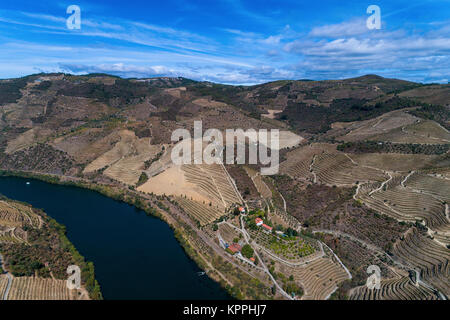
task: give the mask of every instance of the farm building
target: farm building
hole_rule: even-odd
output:
[[[262,226],[264,230],[264,231],[271,232],[272,232],[272,230],[273,228],[265,224],[262,224]]]
[[[242,249],[240,245],[236,243],[234,243],[229,246],[228,246],[227,250],[232,254],[235,254],[241,251],[241,249]]]
[[[259,226],[263,225],[263,220],[260,218],[256,218],[255,221],[256,225]]]

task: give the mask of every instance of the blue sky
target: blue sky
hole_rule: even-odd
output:
[[[388,77],[421,82],[436,82],[447,83],[450,79],[450,0],[392,0],[386,1],[284,0],[214,0],[192,1],[171,0],[157,1],[110,0],[98,1],[73,0],[69,1],[44,1],[2,0],[0,4],[0,78],[16,77],[39,72],[64,72],[78,74],[101,72],[127,77],[181,76],[193,79],[233,84],[253,84],[282,79],[339,79],[373,73]],[[68,5],[78,5],[81,9],[81,30],[69,30],[66,26]],[[369,30],[366,26],[368,5],[378,5],[381,10],[381,30]]]

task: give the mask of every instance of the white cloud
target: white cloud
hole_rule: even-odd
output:
[[[444,81],[450,73],[450,27],[444,23],[428,23],[424,29],[395,29],[367,30],[364,18],[355,18],[339,23],[313,27],[300,33],[289,25],[273,27],[266,31],[251,32],[237,29],[216,28],[206,36],[192,31],[166,26],[112,18],[82,19],[82,30],[71,32],[65,28],[65,18],[42,14],[16,11],[14,14],[0,10],[0,27],[10,24],[33,33],[64,35],[65,42],[27,43],[7,38],[3,32],[0,38],[2,48],[0,58],[20,66],[19,70],[52,70],[64,67],[66,71],[81,73],[98,72],[113,73],[124,77],[173,76],[179,75],[195,79],[237,84],[253,84],[271,80],[307,78],[318,79],[340,78],[368,73],[377,73],[381,75],[419,81]],[[219,31],[220,35],[209,35]]]
[[[366,20],[361,18],[336,24],[326,25],[315,27],[310,31],[309,36],[314,37],[334,38],[341,37],[360,35],[368,32],[369,31],[366,26]]]

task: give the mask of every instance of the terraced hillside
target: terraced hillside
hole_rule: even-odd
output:
[[[7,298],[9,300],[77,300],[82,293],[75,290],[71,290],[67,288],[66,281],[64,280],[47,279],[31,277],[14,277],[12,283],[11,288]]]
[[[210,205],[201,203],[197,201],[182,197],[175,197],[177,202],[194,220],[199,222],[201,226],[206,225],[216,220],[221,217],[225,213],[217,207]]]
[[[100,288],[94,277],[94,270],[92,265],[88,265],[84,259],[77,251],[65,236],[65,229],[55,221],[51,219],[43,212],[28,205],[7,199],[3,197],[0,203],[2,218],[0,222],[0,252],[3,258],[1,266],[4,272],[9,274],[0,274],[0,298],[3,298],[5,287],[5,278],[8,283],[8,277],[13,278],[11,288],[6,299],[11,300],[59,300],[101,298]],[[68,290],[66,283],[67,275],[66,271],[68,266],[74,264],[79,266],[82,271],[82,288],[78,290]],[[83,287],[89,280],[91,284],[89,293]]]
[[[7,226],[16,227],[28,225],[32,227],[38,228],[42,225],[42,221],[40,217],[33,212],[30,207],[25,206],[16,202],[12,202],[3,200],[0,200],[0,225]]]
[[[132,193],[135,203],[161,202],[160,211],[181,234],[187,233],[194,252],[201,252],[205,268],[231,288],[235,296],[242,298],[241,287],[252,286],[245,297],[292,298],[290,290],[305,299],[345,298],[360,299],[428,299],[449,297],[448,247],[450,243],[449,180],[450,109],[448,105],[449,85],[428,85],[370,75],[350,79],[327,81],[279,81],[253,86],[230,86],[178,78],[126,79],[105,75],[38,74],[18,79],[0,80],[0,169],[10,172],[25,171],[29,174],[53,174],[63,181],[84,182],[116,190],[122,196]],[[48,270],[60,281],[71,257],[60,250],[61,243],[42,236],[47,232],[55,231],[44,217],[26,206],[0,201],[0,247],[6,258],[5,268],[17,278],[13,295],[32,298],[36,296],[70,298],[57,281],[52,284]],[[222,165],[173,165],[171,154],[178,144],[171,139],[175,129],[183,129],[192,134],[195,120],[202,120],[203,132],[209,129],[280,129],[280,175],[261,178],[259,165],[246,166],[235,165],[231,176]],[[232,213],[239,205],[254,211],[273,226],[272,232],[259,236],[245,230],[228,232],[230,242],[239,234],[253,246],[254,262],[236,260],[217,246],[217,234],[226,222],[243,229],[240,218]],[[385,278],[381,292],[369,292],[362,287],[362,267],[369,260],[383,265]],[[272,243],[265,241],[272,236],[289,237],[295,233],[313,242]],[[419,288],[405,275],[416,271],[420,274]],[[36,260],[50,267],[36,269],[37,264],[21,263]],[[0,293],[4,284],[0,276]],[[346,268],[355,274],[350,278]],[[222,224],[213,222],[223,217]],[[180,143],[191,143],[189,138]],[[35,291],[41,287],[48,291]]]
[[[331,185],[338,185],[342,186],[355,184],[356,182],[375,181],[383,181],[385,177],[382,171],[372,168],[359,166],[344,154],[340,154],[322,153],[315,158],[311,168],[321,183]]]
[[[138,139],[132,131],[124,130],[119,133],[120,137],[120,141],[116,143],[112,149],[103,154],[92,162],[84,169],[84,173],[91,173],[99,170],[103,170],[105,175],[111,178],[130,185],[135,185],[143,171],[144,163],[154,157],[160,149],[160,147],[155,145],[150,145],[150,140],[147,138]]]
[[[182,166],[183,171],[185,172],[186,180],[199,188],[200,192],[204,194],[208,199],[212,199],[214,203],[222,204],[223,208],[228,208],[232,205],[242,203],[242,198],[235,188],[223,165],[213,164],[211,165],[186,165]]]
[[[436,174],[429,174],[417,172],[409,176],[404,185],[414,190],[418,190],[419,192],[431,195],[436,198],[446,202],[446,203],[450,203],[450,180],[443,178]]]
[[[287,274],[292,274],[296,280],[300,282],[305,291],[304,300],[323,300],[329,297],[338,287],[340,283],[348,279],[348,275],[344,269],[336,262],[329,258],[324,257],[315,260],[301,267],[290,267],[286,266],[284,272]]]
[[[294,178],[299,178],[305,180],[317,180],[312,171],[312,165],[314,160],[316,156],[325,152],[334,150],[333,145],[323,144],[312,144],[307,146],[303,146],[287,153],[286,157],[287,159],[280,164],[280,172]]]
[[[350,141],[369,140],[376,135],[383,134],[404,126],[407,125],[413,124],[420,119],[402,110],[395,111],[389,112],[373,119],[363,121],[334,123],[332,126],[333,135],[337,135],[344,132],[346,134],[337,138],[337,139],[348,142]]]
[[[450,267],[449,263],[450,257],[450,253],[449,249],[438,244],[421,233],[415,229],[407,233],[404,240],[398,241],[394,246],[393,255],[408,266],[419,272],[420,276],[420,279],[427,283],[445,295],[449,296],[450,290]]]
[[[408,125],[400,128],[395,129],[389,132],[373,136],[371,139],[378,141],[388,141],[396,143],[406,143],[429,144],[446,144],[450,143],[450,133],[443,127],[437,123],[433,121],[422,121],[418,120],[417,123]]]
[[[13,228],[6,228],[8,229],[0,230],[0,243],[6,244],[10,244],[27,243],[27,233],[21,229]]]
[[[254,241],[267,253],[273,257],[277,257],[291,263],[299,263],[309,261],[322,255],[322,251],[318,247],[317,243],[303,239],[290,240],[286,240],[282,238],[278,238],[264,232],[252,230],[249,233]]]
[[[270,189],[264,182],[261,175],[257,171],[252,169],[248,167],[245,167],[247,174],[251,179],[252,180],[255,187],[262,198],[267,199],[272,197],[272,193]]]
[[[427,288],[421,286],[417,286],[407,277],[397,279],[381,280],[380,289],[368,289],[367,286],[362,286],[354,289],[350,297],[351,300],[436,300],[437,298],[436,294]]]
[[[446,214],[447,206],[443,201],[431,195],[421,192],[417,192],[410,188],[403,186],[402,182],[406,178],[400,175],[388,180],[384,185],[374,188],[374,185],[363,185],[359,190],[358,197],[367,205],[371,208],[379,212],[390,216],[401,221],[408,221],[410,222],[421,221],[434,232],[445,239],[450,235],[450,222]]]
[[[3,299],[7,286],[9,281],[6,274],[0,274],[0,299]]]
[[[308,181],[317,182],[329,185],[349,186],[353,185],[357,182],[372,181],[383,181],[386,176],[383,171],[372,167],[360,165],[347,155],[336,151],[336,146],[329,144],[312,144],[309,146],[305,146],[290,152],[286,155],[287,159],[280,164],[280,172],[294,178],[299,178]]]

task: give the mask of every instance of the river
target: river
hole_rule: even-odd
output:
[[[42,209],[50,216],[67,227],[67,236],[83,256],[95,264],[96,278],[101,286],[103,297],[107,299],[190,299],[230,299],[229,295],[220,286],[205,275],[198,275],[202,270],[189,258],[175,238],[173,232],[166,223],[158,219],[147,216],[144,212],[124,203],[113,200],[96,192],[76,187],[50,184],[39,180],[11,177],[0,177],[0,193],[9,198],[25,202]]]

